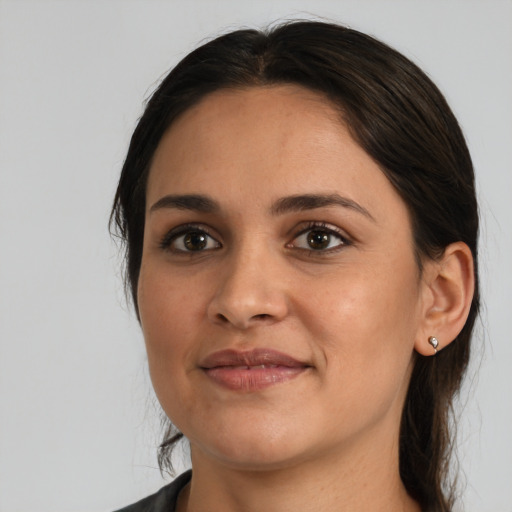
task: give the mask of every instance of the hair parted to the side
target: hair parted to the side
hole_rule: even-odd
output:
[[[478,215],[472,163],[461,129],[440,91],[418,67],[398,52],[368,35],[334,24],[312,21],[294,21],[264,31],[240,30],[219,37],[205,44],[188,55],[167,75],[149,101],[132,137],[116,194],[111,218],[126,245],[126,276],[137,311],[137,285],[142,255],[146,184],[153,155],[163,135],[178,116],[212,92],[220,89],[296,84],[317,92],[338,109],[356,141],[378,164],[408,206],[412,221],[417,259],[420,272],[424,259],[439,257],[450,243],[463,241],[471,248],[475,265],[475,291],[468,319],[457,339],[434,357],[416,357],[402,417],[400,437],[400,474],[407,490],[425,510],[450,511],[454,500],[454,489],[448,473],[453,437],[449,422],[453,398],[457,394],[468,363],[471,335],[479,307],[477,259]],[[159,463],[169,466],[172,446],[182,436],[170,425],[160,450]]]

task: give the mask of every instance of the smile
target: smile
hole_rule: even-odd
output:
[[[240,391],[257,391],[293,379],[307,370],[311,366],[290,356],[270,349],[256,349],[244,352],[232,350],[226,350],[214,353],[204,359],[200,365],[205,374],[216,383],[228,389]]]

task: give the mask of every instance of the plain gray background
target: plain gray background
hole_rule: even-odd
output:
[[[142,103],[163,73],[205,38],[239,26],[260,26],[277,19],[320,15],[375,35],[399,49],[425,69],[445,93],[467,135],[476,168],[483,220],[481,244],[482,286],[485,303],[472,372],[462,396],[463,411],[458,442],[465,491],[463,501],[468,512],[512,512],[512,344],[510,335],[512,263],[512,2],[495,0],[410,0],[406,1],[376,0],[278,0],[98,1],[0,0],[0,511],[106,511],[143,497],[164,484],[156,466],[155,447],[159,440],[159,413],[149,386],[143,343],[136,320],[124,302],[117,249],[107,233],[109,208],[130,135],[141,112]]]

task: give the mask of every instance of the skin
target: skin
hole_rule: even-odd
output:
[[[214,511],[221,502],[223,511],[297,511],[420,510],[401,484],[398,469],[398,438],[400,417],[417,347],[426,355],[434,354],[427,342],[433,323],[441,318],[439,293],[457,288],[439,280],[440,268],[459,270],[463,249],[453,249],[454,257],[445,266],[427,262],[421,276],[414,255],[411,225],[407,207],[374,161],[354,142],[336,110],[320,95],[291,85],[215,92],[184,113],[165,134],[154,156],[148,183],[144,248],[138,288],[138,301],[153,386],[166,414],[190,441],[193,470],[192,483],[180,497],[179,510]],[[222,349],[246,350],[270,347],[308,364],[308,369],[295,378],[257,391],[235,391],[218,385],[199,367],[202,359]],[[342,196],[358,206],[329,205],[305,210],[274,211],[280,198],[306,194]],[[218,203],[218,211],[206,212],[155,204],[168,195],[204,195]],[[184,235],[170,237],[169,231],[188,223],[205,232],[206,248],[187,252]],[[307,240],[310,221],[329,237],[329,249],[312,250]],[[468,264],[462,270],[470,275]]]

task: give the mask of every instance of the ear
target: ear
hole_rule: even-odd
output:
[[[414,347],[418,353],[427,356],[437,353],[429,342],[429,338],[433,336],[438,340],[438,351],[443,349],[455,339],[462,329],[466,321],[470,309],[474,291],[474,269],[472,253],[467,245],[461,241],[448,246],[440,259],[430,261],[425,264],[423,276],[423,302],[422,321]]]

